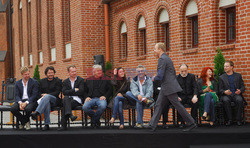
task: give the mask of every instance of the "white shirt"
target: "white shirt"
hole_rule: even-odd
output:
[[[27,90],[28,88],[28,81],[26,82],[26,86],[25,84],[23,80],[22,79],[23,89],[23,93],[22,100],[27,99],[29,99],[27,91],[29,90]],[[29,101],[24,101],[27,103],[29,103]],[[21,102],[20,100],[19,102]]]
[[[82,100],[77,96],[71,96],[72,98],[81,104],[82,104]],[[70,77],[69,80],[70,80],[72,89],[74,89],[74,85],[76,80],[77,80],[77,76],[74,81],[71,81]],[[76,93],[76,88],[75,91]]]
[[[144,96],[143,89],[142,90],[142,85],[145,81],[146,79],[146,75],[145,78],[142,84],[141,83],[139,79],[139,78],[138,76],[139,83],[140,95],[143,96]]]

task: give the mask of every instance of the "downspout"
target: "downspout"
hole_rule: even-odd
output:
[[[104,6],[105,23],[105,44],[106,58],[106,62],[109,61],[110,61],[110,40],[109,36],[110,38],[109,29],[109,7],[108,3],[105,3]]]
[[[13,57],[13,48],[12,44],[13,46],[12,41],[12,15],[13,11],[12,7],[11,0],[9,0],[9,7],[8,5],[9,10],[8,8],[9,14],[9,40],[10,46],[9,44],[10,50],[10,66],[11,64],[10,70],[11,74],[10,72],[10,77],[13,78],[14,76],[14,66],[13,62],[14,64]]]

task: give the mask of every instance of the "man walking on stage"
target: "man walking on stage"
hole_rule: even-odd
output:
[[[182,104],[178,101],[178,97],[177,92],[183,91],[179,84],[176,78],[176,74],[174,66],[172,61],[169,56],[165,55],[166,49],[165,44],[163,43],[158,43],[155,45],[155,49],[154,51],[158,59],[157,72],[157,76],[155,76],[154,80],[161,80],[162,84],[161,85],[161,89],[156,102],[155,109],[155,110],[147,128],[151,128],[153,132],[154,131],[156,130],[157,124],[160,118],[162,111],[163,108],[169,100],[172,104],[177,110],[184,120],[185,121],[186,121],[189,126],[185,129],[183,131],[187,132],[197,127],[195,121],[191,116],[186,110]]]

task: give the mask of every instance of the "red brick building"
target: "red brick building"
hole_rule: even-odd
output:
[[[185,63],[189,65],[190,72],[199,75],[203,67],[207,66],[214,67],[213,59],[219,46],[222,50],[224,55],[227,60],[231,60],[235,62],[235,71],[241,73],[245,82],[246,90],[244,94],[245,99],[250,103],[250,28],[250,1],[246,0],[70,0],[13,0],[13,28],[14,66],[14,74],[19,80],[20,76],[19,70],[21,66],[29,66],[33,73],[35,65],[39,65],[41,77],[44,77],[43,71],[47,66],[51,65],[55,67],[57,71],[57,76],[63,79],[67,78],[66,66],[70,64],[75,64],[78,68],[78,74],[84,78],[87,76],[88,70],[93,64],[93,55],[104,54],[107,61],[109,58],[114,67],[120,66],[130,68],[134,68],[139,64],[145,65],[148,70],[155,70],[157,63],[153,51],[155,43],[160,42],[166,42],[168,49],[167,54],[171,57],[178,73],[178,65]],[[247,120],[250,121],[250,105],[247,108]]]

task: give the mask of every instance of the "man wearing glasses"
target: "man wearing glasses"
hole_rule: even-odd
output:
[[[128,99],[131,100],[135,100],[136,102],[137,118],[137,122],[135,128],[142,128],[143,126],[143,110],[145,105],[149,106],[153,106],[153,101],[152,97],[153,93],[153,83],[151,78],[147,76],[145,71],[146,69],[144,66],[140,65],[136,67],[137,76],[133,78],[130,85],[130,90],[132,91],[128,91],[126,94]]]

